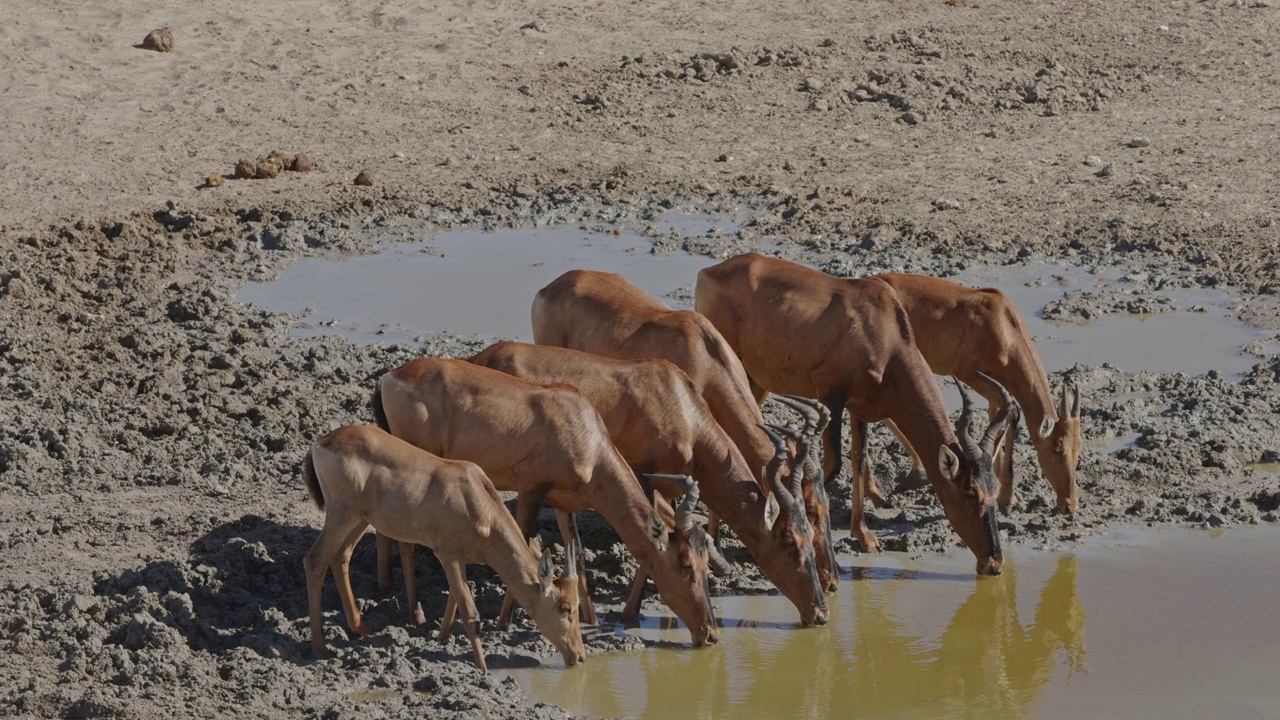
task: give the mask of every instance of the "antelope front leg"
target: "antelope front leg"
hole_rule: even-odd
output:
[[[444,565],[450,589],[450,598],[451,604],[457,598],[456,605],[460,607],[465,630],[472,645],[476,663],[482,672],[488,672],[479,636],[479,622],[478,613],[465,576],[465,565],[459,560],[451,557]]]
[[[380,595],[389,595],[392,591],[392,566],[391,557],[392,539],[375,530],[376,535],[378,591]]]
[[[622,619],[624,623],[631,623],[638,619],[640,612],[640,608],[644,595],[648,578],[648,573],[642,565],[638,570],[627,601],[622,612]]]
[[[537,533],[537,518],[542,506],[544,498],[544,494],[531,492],[518,495],[515,518],[517,524],[526,543]],[[515,596],[508,590],[505,594],[502,607],[498,618],[499,627],[506,627],[510,622],[515,606]]]
[[[855,477],[852,486],[851,537],[858,541],[863,552],[874,552],[879,550],[879,544],[876,537],[867,526],[864,511],[864,497],[865,485],[859,478],[863,474],[866,461],[866,447],[867,423],[855,417],[851,425],[852,444],[851,462],[855,472],[859,477]]]
[[[456,595],[451,589],[441,621],[439,629],[436,637],[437,641],[443,641],[450,637],[452,633],[458,605]]]
[[[912,458],[912,469],[898,482],[895,492],[914,490],[930,486],[927,472],[919,456],[892,420],[885,419],[884,424],[888,427],[900,444]],[[877,507],[885,507],[888,503],[884,502],[884,497],[876,485],[874,480],[868,470],[868,493]],[[880,495],[880,500],[876,501],[876,495]]]
[[[405,585],[407,606],[411,613],[411,624],[416,627],[426,624],[425,613],[417,600],[416,583],[416,573],[414,559],[414,544],[407,542],[400,542],[399,547],[400,557]]]

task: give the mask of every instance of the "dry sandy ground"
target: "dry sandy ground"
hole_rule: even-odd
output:
[[[319,521],[297,482],[298,462],[312,438],[340,424],[366,420],[371,376],[419,354],[462,355],[479,347],[470,339],[436,336],[412,347],[357,347],[334,339],[292,340],[293,318],[236,305],[234,291],[307,255],[369,251],[377,238],[463,224],[641,223],[666,207],[744,212],[752,220],[736,235],[676,240],[693,251],[719,255],[768,244],[836,273],[853,275],[893,268],[950,275],[967,265],[1061,263],[1132,270],[1125,293],[1144,301],[1171,287],[1224,287],[1242,300],[1238,314],[1257,327],[1280,330],[1280,201],[1274,177],[1280,158],[1280,16],[1270,0],[1150,3],[973,1],[824,3],[672,2],[230,2],[0,3],[0,439],[0,709],[26,716],[353,715],[560,716],[559,709],[533,706],[518,688],[474,673],[467,646],[406,631],[395,599],[374,599],[367,548],[357,554],[358,586],[379,636],[369,643],[338,642],[339,660],[314,662],[306,646],[300,562]],[[1133,448],[1082,457],[1085,496],[1078,520],[1049,517],[1034,499],[1003,524],[1011,540],[1058,544],[1122,521],[1234,524],[1276,519],[1277,484],[1250,475],[1245,463],[1280,461],[1280,361],[1267,349],[1241,380],[1077,366],[1052,378],[1086,386],[1086,437],[1140,436]],[[890,547],[917,551],[955,543],[926,496],[879,521]],[[257,181],[232,178],[236,161],[278,151],[309,154],[319,170]],[[484,628],[493,658],[532,663],[551,650],[526,624],[507,632]],[[593,579],[615,606],[631,562],[596,528]],[[171,26],[176,47],[162,54],[137,47],[152,28]],[[476,570],[482,611],[492,618],[500,597],[492,576]],[[759,575],[745,566],[721,590],[761,590]],[[902,456],[878,450],[882,475],[901,468]],[[356,708],[351,694],[374,690],[381,701]],[[1103,298],[1086,301],[1096,313],[1126,305]],[[633,641],[593,639],[592,653]],[[1032,468],[1029,499],[1046,493]],[[371,188],[352,184],[359,171],[375,175]],[[328,614],[330,638],[339,633],[340,613]],[[1034,468],[1025,444],[1019,466]]]

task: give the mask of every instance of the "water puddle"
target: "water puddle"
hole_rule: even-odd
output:
[[[1044,266],[1033,268],[984,268],[966,272],[954,279],[968,286],[998,288],[1010,298],[1026,322],[1047,371],[1056,372],[1080,362],[1090,364],[1108,363],[1124,371],[1183,372],[1196,375],[1215,370],[1234,379],[1259,361],[1243,353],[1241,347],[1253,341],[1265,341],[1275,334],[1249,327],[1230,314],[1229,308],[1239,302],[1223,291],[1207,289],[1180,289],[1155,291],[1154,295],[1170,299],[1176,310],[1151,314],[1110,314],[1086,323],[1056,322],[1043,319],[1043,306],[1068,294],[1124,286],[1118,272],[1094,275],[1082,269],[1060,266]]]
[[[573,267],[618,272],[643,289],[679,307],[691,307],[696,272],[716,260],[679,251],[654,255],[652,241],[636,233],[561,227],[487,232],[468,230],[445,232],[423,242],[390,244],[377,255],[338,260],[306,259],[283,271],[276,281],[250,284],[238,292],[238,301],[307,316],[296,337],[337,333],[358,342],[407,342],[422,334],[442,331],[531,340],[529,308],[536,290]],[[1154,315],[1108,315],[1086,325],[1048,322],[1041,317],[1042,306],[1070,292],[1122,285],[1123,279],[1060,266],[1031,268],[982,268],[965,273],[957,280],[973,286],[996,286],[1009,295],[1027,321],[1047,370],[1056,371],[1077,364],[1109,363],[1123,370],[1200,373],[1213,369],[1234,378],[1258,361],[1240,351],[1242,345],[1272,335],[1249,328],[1228,314],[1232,299],[1223,292],[1208,290],[1160,292],[1181,309]],[[689,236],[735,232],[738,226],[733,217],[671,213],[650,223],[659,231]]]
[[[1249,463],[1245,466],[1256,472],[1265,476],[1276,476],[1280,477],[1280,463]]]
[[[591,656],[582,667],[567,669],[555,666],[507,671],[538,701],[555,703],[586,716],[638,718],[835,718],[852,714],[869,717],[1190,717],[1251,718],[1280,716],[1274,673],[1280,654],[1280,635],[1272,600],[1280,590],[1274,559],[1280,528],[1266,526],[1219,531],[1126,529],[1084,542],[1071,553],[1050,553],[1014,546],[1006,574],[998,579],[976,579],[966,551],[913,560],[898,552],[844,559],[851,571],[830,603],[832,620],[825,628],[797,629],[793,608],[778,596],[718,598],[716,606],[725,626],[718,647],[694,651],[685,647],[688,635],[667,617],[653,618],[632,633],[677,646]]]
[[[423,333],[446,331],[531,341],[530,308],[535,292],[568,269],[593,269],[621,273],[640,288],[680,307],[692,307],[692,289],[697,271],[717,261],[679,251],[654,255],[651,241],[636,234],[595,232],[574,228],[548,228],[492,232],[465,230],[442,233],[423,243],[394,243],[375,255],[340,260],[306,259],[283,271],[276,281],[249,284],[238,293],[236,300],[268,309],[307,314],[311,324],[295,334],[300,337],[335,333],[365,343],[407,341]],[[683,216],[670,220],[673,228],[700,229]],[[674,297],[667,296],[683,287],[689,293]]]

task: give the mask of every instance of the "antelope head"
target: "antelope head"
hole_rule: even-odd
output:
[[[675,527],[669,530],[654,508],[650,515],[650,533],[661,554],[660,561],[675,569],[680,579],[674,588],[664,588],[664,594],[674,592],[696,609],[700,627],[690,627],[696,646],[718,642],[718,630],[710,600],[709,571],[714,568],[718,574],[728,574],[728,563],[714,546],[704,528],[695,522],[694,513],[699,497],[698,485],[687,475],[646,474],[646,479],[663,481],[683,486],[685,490],[684,496],[675,507]],[[691,598],[707,598],[706,602],[693,603]]]
[[[1082,443],[1080,427],[1081,411],[1080,388],[1073,383],[1065,383],[1061,390],[1056,421],[1047,415],[1038,431],[1038,441],[1033,443],[1036,449],[1040,465],[1057,498],[1057,511],[1065,513],[1073,513],[1077,506],[1078,490],[1076,480],[1076,469]]]
[[[530,550],[538,565],[538,578],[541,592],[535,607],[526,609],[543,635],[548,638],[561,654],[567,667],[583,662],[585,658],[585,650],[579,622],[579,603],[577,565],[573,543],[566,548],[565,560],[566,568],[564,575],[558,578],[550,553],[542,550],[540,540],[536,536],[530,540]]]
[[[971,506],[973,513],[948,513],[953,525],[964,541],[979,557],[977,571],[979,575],[1000,575],[1003,563],[997,520],[998,481],[993,468],[996,448],[1004,433],[1016,420],[1019,409],[1003,386],[984,375],[987,380],[1000,389],[1004,406],[979,437],[975,437],[977,414],[971,391],[957,380],[956,385],[961,395],[963,408],[955,430],[963,459],[958,457],[950,446],[942,445],[939,451],[939,463],[943,476],[952,479],[954,486],[963,496],[963,502]]]
[[[833,538],[831,534],[830,503],[822,477],[821,436],[830,421],[830,411],[823,404],[797,397],[774,395],[775,399],[791,408],[801,415],[805,424],[803,431],[797,433],[788,429],[784,432],[795,445],[797,464],[803,476],[803,499],[810,523],[814,531],[814,548],[820,585],[828,592],[834,592],[838,586],[840,569],[835,555]]]
[[[775,454],[766,467],[764,475],[772,491],[766,502],[764,527],[774,547],[779,548],[781,552],[764,554],[760,563],[785,563],[786,567],[775,573],[771,573],[772,577],[796,577],[796,584],[778,587],[801,611],[803,623],[807,625],[822,625],[827,623],[827,607],[815,560],[814,531],[803,502],[803,465],[799,462],[791,464],[790,473],[786,473],[789,450],[779,430],[769,426],[760,426],[774,445]]]

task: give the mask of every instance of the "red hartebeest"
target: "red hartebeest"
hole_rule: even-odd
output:
[[[758,402],[771,392],[817,398],[833,413],[825,444],[827,480],[833,479],[840,471],[839,454],[843,410],[847,409],[853,419],[853,512],[851,532],[866,551],[878,548],[878,542],[866,524],[863,508],[866,422],[890,418],[916,449],[937,459],[927,466],[929,478],[953,527],[977,558],[978,574],[999,574],[1003,564],[996,514],[996,482],[993,472],[982,470],[982,459],[968,456],[952,430],[936,380],[914,342],[908,317],[891,286],[877,279],[846,280],[783,260],[748,252],[698,272],[695,306],[713,323],[741,359]],[[997,430],[1008,414],[992,423]]]

